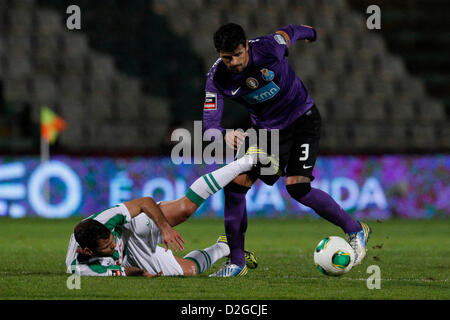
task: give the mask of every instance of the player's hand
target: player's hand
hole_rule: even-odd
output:
[[[147,277],[158,277],[162,276],[162,272],[160,272],[156,274],[152,274],[146,271],[144,271],[142,275],[142,276]]]
[[[162,240],[162,244],[164,245],[165,251],[167,251],[170,245],[170,248],[175,251],[180,250],[180,251],[184,250],[184,245],[185,241],[181,235],[175,230],[170,227],[161,232]]]
[[[225,135],[225,141],[227,145],[235,150],[237,150],[243,143],[246,136],[247,135],[243,132],[236,130],[229,132]]]

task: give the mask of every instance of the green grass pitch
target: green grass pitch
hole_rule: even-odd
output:
[[[259,268],[249,271],[247,278],[208,278],[208,274],[218,269],[225,260],[219,260],[208,272],[197,277],[124,278],[82,277],[80,289],[69,290],[66,285],[68,276],[65,272],[65,257],[69,236],[79,218],[52,220],[29,218],[17,220],[1,218],[0,226],[0,299],[156,299],[160,300],[191,299],[195,300],[218,299],[233,300],[296,299],[450,299],[450,220],[408,220],[368,221],[373,230],[367,257],[362,264],[341,277],[327,277],[316,270],[313,261],[313,252],[316,245],[323,237],[330,235],[345,236],[340,229],[321,219],[250,219],[246,239],[246,248],[254,251],[259,260]],[[181,257],[190,251],[210,246],[224,230],[222,220],[193,218],[176,228],[186,240],[186,251],[175,253]],[[381,288],[369,290],[367,286],[367,268],[371,265],[379,265],[381,272]]]

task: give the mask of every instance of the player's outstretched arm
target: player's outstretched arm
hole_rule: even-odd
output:
[[[305,25],[295,25],[291,24],[284,27],[275,32],[280,35],[284,38],[287,47],[292,46],[296,41],[300,40],[304,40],[307,42],[311,42],[316,41],[317,37],[317,31],[313,27]]]
[[[142,213],[146,214],[149,218],[153,220],[159,229],[161,233],[162,242],[167,252],[169,246],[174,250],[184,250],[184,244],[185,242],[181,235],[175,230],[171,226],[159,207],[154,200],[150,197],[144,197],[136,199],[123,203],[128,208],[131,218],[133,218]]]

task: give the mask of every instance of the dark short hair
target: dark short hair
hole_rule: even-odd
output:
[[[77,224],[74,229],[74,235],[76,240],[82,249],[87,248],[93,251],[96,251],[98,244],[98,240],[103,239],[109,239],[111,231],[103,224],[96,220],[92,219],[86,219]]]
[[[228,23],[223,25],[215,32],[214,37],[214,44],[217,52],[232,52],[241,44],[245,46],[246,42],[246,36],[245,32],[241,26],[237,24],[233,23]]]

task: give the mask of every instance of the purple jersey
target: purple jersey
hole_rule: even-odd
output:
[[[214,128],[224,130],[220,125],[223,112],[223,99],[228,98],[246,106],[250,114],[252,123],[258,128],[273,129],[284,129],[313,106],[314,102],[308,93],[303,83],[291,67],[287,61],[288,47],[298,40],[306,39],[314,41],[317,37],[314,29],[307,26],[289,25],[278,30],[283,34],[275,33],[249,40],[249,63],[242,73],[234,73],[228,70],[222,60],[218,59],[207,74],[205,101],[203,115],[203,130]]]

